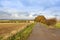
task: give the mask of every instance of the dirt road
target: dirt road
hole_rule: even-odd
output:
[[[45,27],[45,25],[37,23],[33,29],[31,34],[30,35],[27,40],[60,40],[60,29],[49,29]]]

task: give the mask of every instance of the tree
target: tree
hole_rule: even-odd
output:
[[[46,21],[46,18],[42,15],[38,16],[37,16],[34,21],[37,22],[44,23],[45,25]]]

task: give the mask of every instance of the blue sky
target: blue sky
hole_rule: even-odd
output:
[[[43,15],[47,18],[50,18],[55,16],[53,15],[58,15],[58,19],[60,16],[60,0],[0,0],[0,19],[7,19],[11,18],[12,19],[33,19],[38,15]]]

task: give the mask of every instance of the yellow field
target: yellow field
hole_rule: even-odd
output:
[[[16,33],[17,32],[23,29],[28,25],[30,24],[28,23],[0,23],[0,36],[5,36]]]

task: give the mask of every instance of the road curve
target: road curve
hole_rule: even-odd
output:
[[[45,25],[38,23],[37,23],[33,29],[31,34],[30,35],[27,40],[60,40],[60,28],[59,30],[57,29],[51,29],[51,30],[45,27]]]

